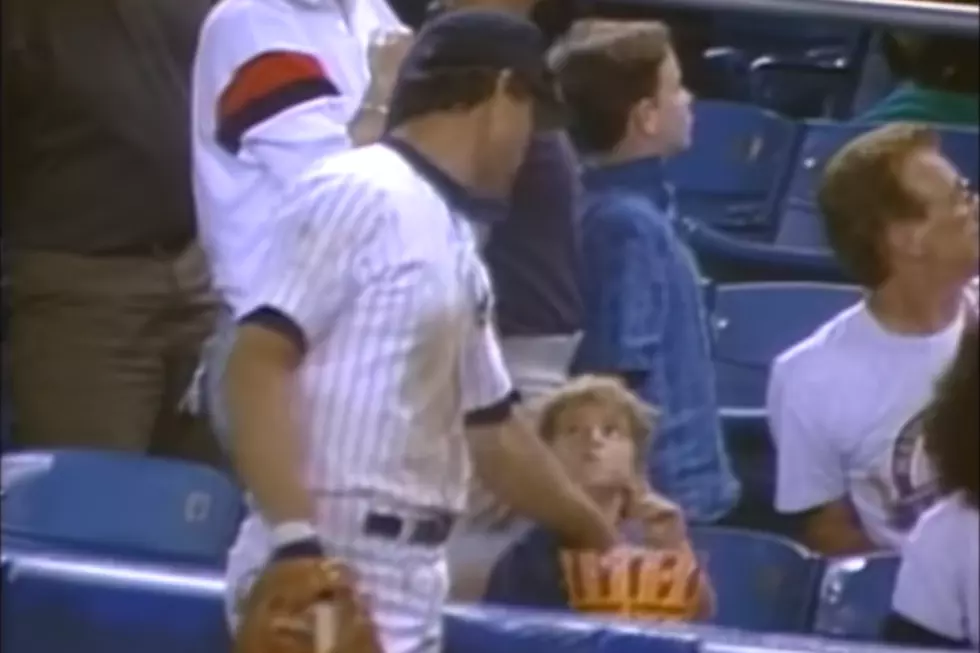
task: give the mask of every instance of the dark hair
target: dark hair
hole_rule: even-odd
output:
[[[411,80],[400,80],[391,99],[388,128],[394,128],[410,120],[437,112],[469,110],[489,100],[495,92],[502,71],[498,69],[472,68],[463,68],[430,73]],[[511,77],[506,89],[509,94],[519,98],[530,97],[532,84],[516,73]]]
[[[565,41],[557,45],[552,59],[570,114],[569,132],[577,147],[584,153],[604,153],[615,147],[624,137],[630,112],[642,99],[656,96],[659,86],[659,75],[662,65],[672,51],[669,31],[665,24],[654,21],[618,21],[598,20],[581,22],[572,27]]]
[[[862,286],[872,289],[878,287],[890,274],[889,264],[883,251],[883,236],[888,224],[917,218],[923,210],[921,201],[906,189],[902,177],[902,170],[906,162],[917,152],[939,148],[939,138],[935,131],[927,126],[902,123],[892,123],[867,132],[850,141],[834,155],[826,165],[818,192],[818,203],[824,218],[828,240],[839,261]]]
[[[977,402],[980,395],[980,344],[976,319],[971,319],[964,333],[955,359],[938,382],[935,397],[926,412],[923,426],[926,450],[934,465],[941,490],[946,493],[962,492],[968,502],[975,508],[980,508],[980,413]]]

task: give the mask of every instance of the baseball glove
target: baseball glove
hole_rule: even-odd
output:
[[[701,572],[693,551],[686,547],[670,550],[659,550],[623,547],[605,554],[589,551],[566,550],[561,552],[561,566],[571,609],[584,613],[613,615],[625,618],[671,620],[691,620],[698,616],[702,593]]]
[[[358,595],[353,572],[343,563],[335,559],[308,557],[272,561],[257,579],[244,603],[234,649],[235,653],[383,653],[373,624],[366,607]],[[315,607],[319,604],[330,606],[331,617],[328,624],[317,623]]]

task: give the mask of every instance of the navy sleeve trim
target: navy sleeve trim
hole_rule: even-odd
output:
[[[892,612],[887,618],[882,629],[882,638],[886,641],[892,643],[918,646],[930,648],[966,649],[970,647],[969,642],[952,639],[923,627],[913,622],[896,612]]]
[[[503,399],[492,405],[468,412],[465,417],[465,424],[467,427],[476,426],[491,426],[501,424],[509,419],[513,411],[513,406],[521,401],[520,395],[518,391],[514,390]]]
[[[300,353],[305,354],[308,348],[307,339],[302,329],[292,318],[276,308],[264,305],[247,314],[239,320],[239,325],[257,325],[275,332],[291,341],[297,348]]]

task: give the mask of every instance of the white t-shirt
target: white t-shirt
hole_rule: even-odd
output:
[[[974,647],[980,647],[980,513],[958,494],[943,499],[925,514],[907,539],[892,601],[894,611],[906,619],[930,631],[953,640],[969,641]]]
[[[969,311],[976,311],[972,291],[959,317],[943,331],[927,336],[898,335],[885,330],[862,302],[843,311],[811,336],[777,357],[770,379],[767,402],[770,426],[777,452],[776,509],[783,513],[799,513],[848,496],[868,537],[879,546],[896,550],[919,516],[936,500],[932,471],[922,448],[921,414],[932,396],[936,380],[954,358]]]

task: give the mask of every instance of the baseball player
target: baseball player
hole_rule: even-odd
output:
[[[221,436],[226,430],[223,406],[216,400],[233,333],[232,317],[240,315],[241,303],[255,280],[259,246],[267,236],[267,226],[285,188],[306,168],[322,156],[374,140],[383,130],[388,97],[410,36],[384,0],[223,0],[211,11],[202,29],[193,69],[192,129],[194,191],[201,239],[210,260],[215,286],[228,309],[208,347],[191,398],[197,398],[201,390],[216,431]]]
[[[524,430],[492,325],[493,295],[468,216],[489,214],[510,187],[534,130],[552,128],[561,105],[544,63],[545,43],[536,26],[519,17],[501,12],[458,11],[432,21],[420,33],[403,66],[398,91],[405,112],[380,143],[323,159],[306,172],[272,220],[256,286],[242,309],[227,377],[234,458],[255,509],[243,524],[228,561],[229,617],[240,651],[310,651],[311,614],[319,597],[334,608],[336,642],[363,642],[357,652],[434,653],[440,650],[442,609],[448,587],[444,543],[466,500],[471,464],[488,486],[529,516],[580,546],[603,550],[615,544],[616,530],[537,439]],[[366,603],[359,609],[354,597],[363,593]]]

